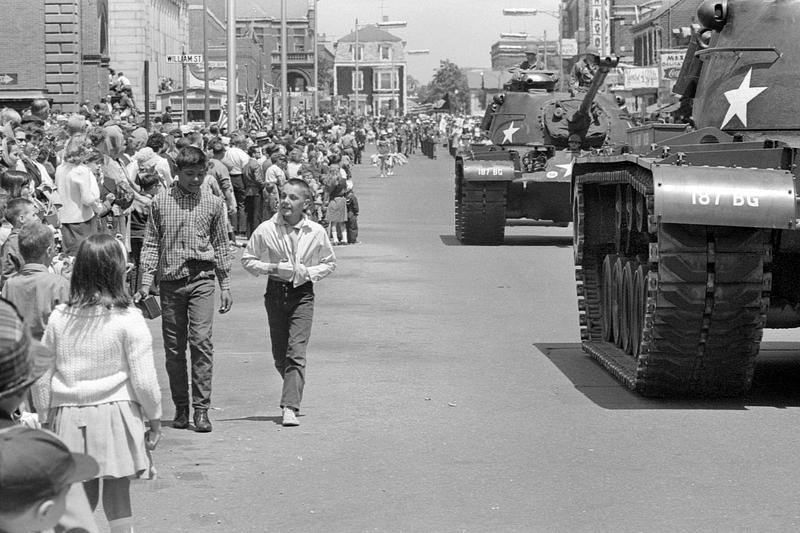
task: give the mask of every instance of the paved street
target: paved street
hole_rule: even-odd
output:
[[[156,482],[136,482],[132,490],[137,532],[165,532],[556,531],[560,532],[795,531],[800,523],[797,446],[800,422],[799,357],[796,332],[768,333],[766,356],[757,371],[757,386],[749,399],[735,402],[662,402],[642,399],[624,389],[579,350],[570,229],[520,225],[507,230],[506,246],[489,248],[459,246],[453,236],[452,160],[441,148],[436,162],[415,156],[390,179],[379,179],[373,166],[355,167],[355,186],[361,205],[361,246],[337,247],[338,271],[317,286],[316,313],[310,346],[306,393],[299,428],[282,428],[279,416],[280,379],[271,364],[263,302],[265,279],[251,278],[235,261],[233,290],[235,303],[230,315],[218,315],[215,328],[214,432],[202,434],[165,428],[165,437],[155,455],[160,477]],[[158,322],[153,325],[166,420],[173,415],[163,363]]]

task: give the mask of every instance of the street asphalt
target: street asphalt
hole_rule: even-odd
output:
[[[504,247],[460,246],[453,236],[453,161],[441,147],[436,161],[416,155],[392,177],[381,179],[373,166],[356,166],[353,178],[361,206],[359,245],[337,247],[338,270],[316,286],[316,310],[308,355],[307,386],[298,428],[282,428],[278,406],[281,380],[272,366],[263,300],[265,278],[253,278],[241,269],[238,251],[233,271],[233,310],[216,318],[212,434],[167,428],[155,456],[158,480],[135,482],[131,489],[138,532],[567,532],[796,531],[800,522],[798,457],[800,353],[796,332],[768,333],[753,393],[745,400],[721,402],[668,402],[643,399],[626,390],[580,351],[570,229],[520,224],[508,228]],[[164,370],[159,320],[151,323],[163,397],[165,423],[174,415]]]

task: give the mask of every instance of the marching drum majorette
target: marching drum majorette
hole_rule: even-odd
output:
[[[407,159],[403,154],[396,151],[396,143],[393,138],[387,138],[386,132],[382,131],[377,144],[378,152],[371,157],[373,164],[379,168],[381,173],[380,178],[394,175],[394,166],[407,163]]]

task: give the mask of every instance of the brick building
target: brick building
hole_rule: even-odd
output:
[[[558,41],[541,39],[533,40],[506,39],[495,42],[490,49],[491,63],[492,70],[502,70],[518,66],[522,61],[526,60],[525,49],[531,46],[538,50],[537,58],[547,70],[558,71]]]
[[[189,49],[188,26],[188,0],[108,0],[109,12],[109,45],[110,67],[117,71],[123,71],[126,77],[131,81],[134,99],[142,109],[144,100],[144,62],[149,60],[149,93],[154,96],[159,90],[159,80],[170,78],[179,83],[181,79],[181,64],[167,62],[167,54],[199,53]]]
[[[352,110],[357,105],[360,113],[391,114],[401,109],[404,114],[406,105],[406,75],[405,42],[375,25],[369,25],[358,30],[358,44],[356,48],[356,32],[352,32],[335,43],[334,62],[334,95]],[[358,102],[355,101],[356,81],[358,85]],[[356,63],[358,67],[358,79],[355,71]]]
[[[15,2],[13,16],[6,17],[3,30],[0,34],[0,105],[24,109],[34,98],[47,98],[57,107],[65,112],[76,111],[81,101],[87,99],[96,102],[107,88],[109,55],[108,44],[108,0],[34,0],[23,2]]]

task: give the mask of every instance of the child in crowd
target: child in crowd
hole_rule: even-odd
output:
[[[131,295],[138,290],[141,277],[140,260],[147,222],[153,197],[161,191],[161,179],[157,172],[145,170],[139,173],[137,180],[141,193],[133,203],[130,215],[129,227],[130,231],[130,258],[134,266],[130,276]]]
[[[55,254],[54,234],[51,228],[33,219],[22,226],[18,234],[19,251],[24,263],[17,276],[11,277],[2,288],[2,296],[12,302],[18,309],[28,325],[34,339],[38,340],[42,338],[49,317],[56,305],[67,302],[69,291],[69,281],[63,276],[49,272],[48,268]]]
[[[358,199],[354,192],[353,187],[352,180],[347,180],[347,186],[345,195],[347,211],[346,231],[348,244],[358,244],[358,220],[359,208]]]
[[[55,436],[45,431],[19,426],[12,429],[0,432],[0,530],[7,533],[25,533],[48,530],[57,526],[66,511],[68,495],[73,484],[96,475],[97,463],[87,454],[73,453]]]
[[[16,414],[20,405],[28,394],[31,384],[45,372],[52,360],[52,355],[30,336],[21,316],[10,302],[0,299],[0,367],[7,369],[0,374],[0,530],[9,533],[26,533],[55,527],[55,531],[97,533],[97,528],[83,488],[78,482],[94,477],[98,472],[96,463],[87,456],[73,454],[51,433],[22,426]]]
[[[134,298],[138,301],[147,296],[156,274],[160,276],[159,289],[162,312],[162,334],[171,393],[176,412],[171,426],[176,429],[188,429],[190,402],[194,409],[194,431],[206,433],[213,429],[207,413],[211,403],[213,364],[214,359],[212,336],[214,311],[215,277],[220,287],[220,313],[228,313],[233,303],[230,288],[231,257],[228,236],[227,211],[223,201],[202,187],[207,171],[207,157],[201,149],[190,145],[182,149],[176,160],[178,166],[177,181],[170,189],[162,191],[153,199],[145,235],[141,258],[142,277],[141,286]],[[191,361],[191,398],[187,368],[187,343]]]
[[[24,223],[31,220],[36,220],[36,209],[33,202],[25,198],[13,198],[8,203],[6,207],[5,216],[6,220],[12,225],[12,230],[9,236],[0,249],[0,285],[4,285],[9,278],[17,273],[21,268],[24,261],[20,253],[19,246],[19,232]]]
[[[55,363],[34,386],[35,398],[41,420],[47,423],[72,451],[86,451],[99,462],[99,475],[84,485],[92,509],[97,506],[102,482],[103,507],[112,533],[133,532],[130,494],[130,478],[144,473],[151,466],[145,448],[154,449],[161,436],[161,400],[152,351],[152,338],[144,318],[125,290],[126,256],[124,246],[109,234],[95,234],[80,243],[76,257],[67,304],[58,305],[50,316],[43,340],[44,344],[56,353]],[[143,417],[149,419],[150,428],[146,433]]]
[[[265,300],[275,367],[284,381],[280,403],[283,426],[296,426],[305,383],[306,351],[312,324],[314,300],[314,284],[335,270],[336,262],[334,253],[324,228],[308,219],[304,212],[312,202],[311,191],[307,183],[299,179],[290,179],[282,188],[278,213],[258,227],[249,240],[241,260],[243,267],[252,274],[268,276]]]

